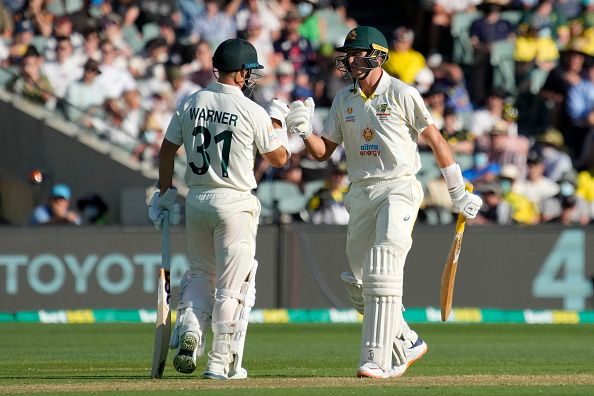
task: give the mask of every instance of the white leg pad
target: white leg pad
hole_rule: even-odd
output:
[[[401,333],[401,321],[397,319],[399,314],[401,318],[403,282],[403,264],[399,257],[393,249],[381,246],[375,246],[367,252],[363,273],[362,281],[364,301],[364,312],[360,366],[369,361],[375,363],[385,370],[391,370],[393,362],[393,355],[397,355],[397,359],[402,360],[401,364],[406,362],[406,357],[403,346],[396,342],[396,335]]]
[[[246,281],[243,283],[239,292],[235,292],[227,289],[218,289],[216,292],[216,299],[233,298],[240,300],[232,321],[212,322],[212,329],[214,334],[213,345],[213,351],[209,355],[209,362],[207,368],[207,372],[210,368],[221,371],[219,365],[223,365],[225,371],[229,377],[244,378],[248,373],[241,367],[244,347],[250,312],[255,303],[256,294],[255,279],[258,264],[255,259],[252,269]]]
[[[354,277],[353,273],[345,272],[341,274],[341,278],[345,284],[350,301],[360,314],[363,315],[364,313],[364,305],[363,290],[362,281]]]
[[[205,349],[205,335],[207,330],[211,325],[211,316],[214,298],[214,290],[211,282],[207,280],[199,278],[192,278],[189,270],[183,276],[180,287],[179,300],[177,308],[177,317],[176,322],[169,345],[170,349],[174,349],[178,348],[181,336],[188,331],[192,331],[198,335],[197,357],[203,356]]]

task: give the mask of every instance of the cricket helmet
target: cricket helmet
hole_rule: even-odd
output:
[[[219,45],[215,51],[212,59],[214,68],[224,71],[237,71],[245,69],[263,69],[263,65],[259,64],[256,50],[254,46],[246,40],[238,38],[234,38],[226,40]]]
[[[367,70],[368,72],[380,66],[379,60],[382,60],[382,63],[388,59],[388,46],[386,38],[378,29],[368,26],[358,26],[350,31],[345,38],[344,45],[335,50],[339,52],[345,52],[356,49],[369,51],[365,56],[356,56],[367,61],[367,67],[356,66],[357,68]],[[348,62],[347,56],[340,56],[335,59],[336,68],[345,76],[351,74],[353,65]],[[362,78],[366,78],[367,74]]]

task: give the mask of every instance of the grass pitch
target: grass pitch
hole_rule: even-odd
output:
[[[122,323],[104,324],[68,324],[2,323],[0,327],[0,393],[110,394],[116,391],[137,394],[158,393],[179,394],[197,390],[206,395],[228,394],[255,395],[367,395],[373,392],[379,394],[424,394],[429,391],[441,394],[472,395],[511,394],[594,395],[594,325],[454,324],[411,324],[429,346],[428,352],[410,367],[403,377],[385,380],[359,379],[355,377],[358,360],[361,326],[356,324],[250,324],[247,337],[244,364],[250,374],[248,380],[228,381],[205,380],[201,378],[206,362],[205,357],[199,360],[196,372],[190,376],[176,373],[171,363],[175,351],[170,351],[163,380],[149,379],[155,325]],[[213,338],[209,333],[207,341],[207,351]]]

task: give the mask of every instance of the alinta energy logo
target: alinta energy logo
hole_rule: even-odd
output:
[[[350,107],[346,110],[348,115],[345,118],[345,122],[355,122],[356,119],[354,115],[352,115],[353,111],[353,109],[354,108]]]
[[[376,156],[376,157],[380,155],[379,145],[370,143],[368,143],[361,146],[360,156]],[[375,136],[373,129],[368,127],[363,130],[362,135],[365,141],[369,142],[373,140]]]

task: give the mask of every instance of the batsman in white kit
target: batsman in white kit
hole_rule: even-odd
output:
[[[204,377],[214,379],[241,379],[247,377],[247,371],[241,366],[250,310],[255,302],[255,281],[258,264],[255,258],[255,242],[261,208],[259,200],[250,192],[256,185],[253,169],[257,150],[272,166],[282,167],[290,156],[284,119],[290,108],[284,103],[275,99],[268,105],[267,111],[245,96],[244,91],[250,94],[259,76],[253,70],[264,68],[258,62],[256,49],[244,39],[229,39],[219,45],[213,56],[213,63],[218,81],[191,95],[179,105],[169,125],[159,155],[159,192],[155,193],[149,207],[149,216],[158,228],[162,221],[162,211],[169,210],[170,222],[174,221],[172,214],[175,210],[176,188],[172,186],[175,156],[180,146],[184,146],[187,158],[185,180],[189,190],[186,199],[186,226],[189,262],[190,269],[184,274],[180,287],[176,324],[171,337],[170,348],[177,350],[173,360],[176,370],[183,373],[191,373],[195,370],[197,358],[205,353],[205,334],[211,325],[214,335]]]
[[[355,81],[352,86],[338,93],[334,99],[320,138],[313,133],[310,121],[314,111],[313,99],[290,103],[290,111],[286,118],[287,129],[303,138],[308,151],[319,161],[327,160],[339,144],[344,143],[348,176],[352,184],[344,202],[350,215],[347,234],[347,255],[352,273],[342,273],[351,302],[363,316],[361,351],[357,376],[377,378],[399,377],[410,365],[427,351],[427,344],[408,326],[403,317],[403,274],[406,256],[412,245],[412,232],[423,197],[422,186],[415,176],[421,166],[417,143],[420,133],[431,148],[444,176],[452,200],[465,217],[474,218],[482,203],[480,198],[466,192],[460,168],[455,162],[449,147],[434,124],[418,90],[387,74],[380,66],[388,59],[387,41],[381,32],[373,27],[359,26],[348,33],[343,46],[335,50],[347,54],[336,58],[336,66],[345,76],[349,75]]]

